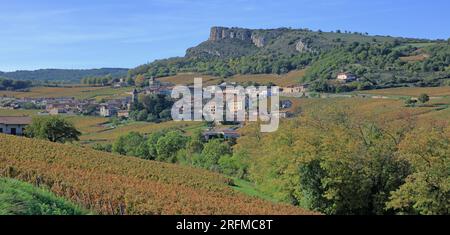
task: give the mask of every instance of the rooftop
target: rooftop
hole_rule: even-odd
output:
[[[15,116],[3,117],[5,116],[0,116],[0,124],[12,125],[16,124],[17,125],[26,125],[30,124],[32,120],[30,117],[22,116],[18,117],[20,116],[13,117]]]

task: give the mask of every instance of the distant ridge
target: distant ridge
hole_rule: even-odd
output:
[[[43,81],[64,81],[72,83],[79,83],[82,78],[89,77],[104,76],[109,74],[115,78],[126,76],[128,69],[122,68],[101,68],[99,69],[41,69],[32,71],[28,70],[20,70],[13,72],[0,72],[0,77],[3,77],[11,79],[20,80]]]

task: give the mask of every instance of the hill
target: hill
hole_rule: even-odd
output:
[[[186,56],[159,60],[129,70],[129,77],[135,77],[141,75],[160,77],[172,76],[182,73],[197,73],[225,78],[235,75],[262,74],[284,74],[294,70],[301,70],[306,69],[306,74],[296,82],[309,82],[313,84],[312,89],[317,91],[334,92],[403,86],[439,86],[450,83],[450,44],[446,41],[383,36],[374,36],[363,33],[340,31],[332,32],[312,31],[308,29],[292,29],[288,28],[270,29],[253,29],[213,27],[208,40],[195,47],[187,49]],[[341,72],[348,72],[357,75],[359,81],[349,84],[337,85],[330,82]]]
[[[74,83],[80,83],[81,79],[88,77],[98,77],[103,76],[110,75],[115,78],[122,77],[127,74],[128,69],[118,68],[102,68],[100,69],[75,70],[69,69],[43,69],[32,71],[26,71],[4,72],[0,72],[0,77],[3,77],[16,80],[42,81],[62,81]]]
[[[255,198],[246,196],[232,189],[232,181],[220,175],[203,170],[163,163],[109,154],[75,146],[58,144],[34,139],[30,139],[12,136],[0,135],[0,171],[1,175],[47,186],[55,195],[62,196],[99,214],[316,214],[297,207],[280,204],[276,204]]]
[[[198,57],[202,58],[207,57],[218,57],[226,59],[242,56],[256,55],[265,56],[276,55],[291,56],[301,53],[326,51],[343,43],[350,44],[355,42],[362,43],[372,43],[374,40],[380,43],[391,43],[395,41],[410,42],[423,41],[420,40],[382,36],[371,36],[360,33],[352,33],[316,32],[306,29],[292,29],[288,28],[268,29],[254,29],[215,27],[212,26],[209,39],[197,46],[187,50],[186,57]]]
[[[11,179],[4,178],[0,178],[0,215],[80,215],[88,213],[86,211],[60,197],[57,197],[52,193],[43,189],[35,187],[30,184]]]

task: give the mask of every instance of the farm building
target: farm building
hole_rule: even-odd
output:
[[[237,131],[229,129],[226,129],[222,130],[214,130],[206,131],[203,133],[203,137],[207,140],[214,139],[214,138],[227,139],[236,139],[240,137],[240,135]]]
[[[0,133],[15,135],[24,135],[25,128],[31,123],[31,118],[29,117],[22,116],[20,117],[0,117]]]

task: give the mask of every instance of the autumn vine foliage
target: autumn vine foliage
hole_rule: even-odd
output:
[[[275,204],[241,194],[230,188],[231,181],[217,174],[202,170],[163,163],[104,153],[94,150],[40,140],[12,136],[0,135],[0,172],[2,176],[19,179],[41,186],[47,187],[56,194],[65,198],[99,214],[315,214],[296,207],[282,204]]]
[[[387,115],[363,114],[361,107],[341,105],[336,102],[334,106],[317,104],[299,117],[282,123],[278,132],[260,136],[254,126],[247,127],[243,137],[239,139],[234,152],[241,154],[249,167],[246,177],[257,184],[259,190],[278,199],[309,209],[327,214],[432,214],[450,214],[450,125],[448,121],[441,122],[423,117],[416,113],[400,112],[383,112]]]

